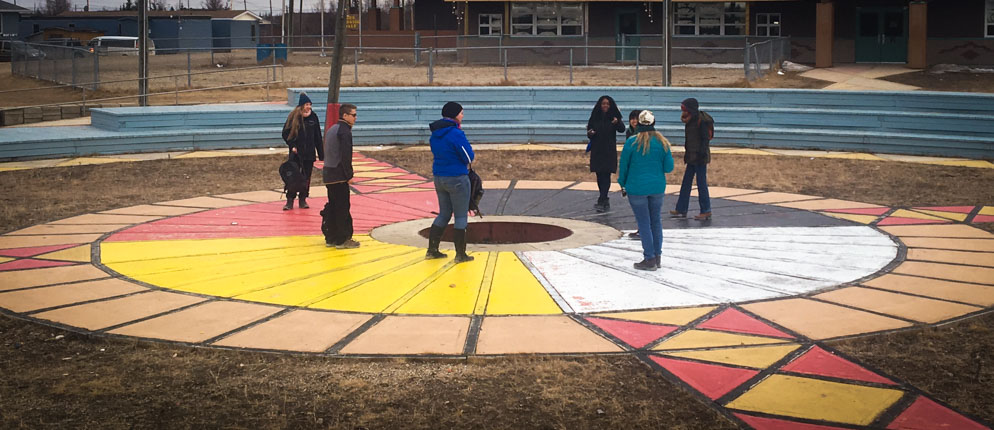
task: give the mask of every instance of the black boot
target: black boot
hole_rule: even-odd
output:
[[[638,270],[653,271],[657,270],[655,262],[655,257],[650,259],[644,259],[640,262],[634,263],[634,268]]]
[[[304,197],[300,197],[299,200],[298,206],[302,209],[307,209],[310,207],[309,206],[306,201],[306,198]]]
[[[429,240],[428,249],[425,256],[425,259],[435,259],[448,257],[447,255],[439,251],[439,246],[445,227],[439,227],[432,224],[429,234]]]
[[[293,207],[293,203],[294,199],[292,198],[288,198],[286,203],[284,207],[282,208],[284,211],[291,210]]]
[[[466,254],[466,229],[453,229],[453,239],[456,251],[456,255],[454,259],[454,263],[473,261],[475,258]]]
[[[661,268],[661,256],[659,255],[658,254],[655,258],[655,267],[657,268]]]

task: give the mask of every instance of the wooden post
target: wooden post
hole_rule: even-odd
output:
[[[924,1],[912,1],[909,6],[909,27],[908,50],[908,68],[924,69],[928,66],[927,57],[927,3]]]
[[[341,81],[343,57],[343,51],[345,47],[346,25],[349,4],[348,0],[339,0],[335,32],[334,48],[330,73],[325,124],[325,131],[338,122],[340,105],[339,100]]]
[[[815,66],[821,68],[832,67],[833,63],[834,27],[834,2],[824,0],[816,5],[816,57]]]

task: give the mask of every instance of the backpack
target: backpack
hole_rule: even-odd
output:
[[[481,210],[480,212],[479,204],[483,196],[484,192],[481,178],[471,167],[468,172],[468,175],[470,183],[470,193],[469,210],[482,219],[483,217]]]
[[[284,183],[284,193],[299,193],[305,190],[308,187],[307,180],[304,175],[299,162],[290,157],[287,161],[281,164],[279,168],[279,174]]]

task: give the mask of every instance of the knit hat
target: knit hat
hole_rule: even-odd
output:
[[[299,97],[298,103],[298,107],[302,106],[307,103],[312,103],[311,99],[307,96],[307,94],[302,92]]]
[[[655,122],[654,114],[648,110],[643,110],[639,115],[638,120],[639,125],[653,125]]]
[[[442,109],[442,116],[446,118],[455,118],[463,111],[463,107],[459,103],[453,102],[447,102]]]

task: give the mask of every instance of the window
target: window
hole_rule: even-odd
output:
[[[479,14],[479,36],[498,36],[502,34],[502,27],[503,23],[502,14]]]
[[[745,35],[746,9],[746,2],[725,2],[721,3],[675,3],[674,35],[717,35],[732,36]]]
[[[986,0],[986,15],[985,29],[986,27],[985,36],[988,37],[994,37],[994,0]]]
[[[777,37],[781,35],[780,28],[780,13],[758,13],[756,16],[756,36],[764,36]]]
[[[581,3],[513,3],[511,9],[511,35],[558,36],[578,36],[583,34],[583,7]],[[481,19],[481,36],[482,32],[482,17]]]

